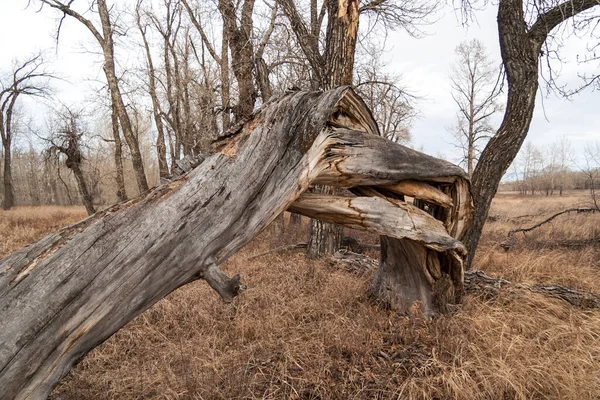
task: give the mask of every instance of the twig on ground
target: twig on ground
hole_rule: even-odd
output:
[[[305,248],[308,246],[308,242],[302,242],[300,243],[299,243],[288,245],[278,247],[258,254],[247,258],[248,261],[253,260],[260,257],[271,254],[281,252],[297,249]]]

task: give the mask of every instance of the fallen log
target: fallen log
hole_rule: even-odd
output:
[[[218,267],[286,209],[330,221],[382,234],[381,262],[371,292],[403,313],[418,301],[422,311],[429,316],[445,308],[434,301],[433,288],[442,280],[448,288],[448,301],[458,302],[462,291],[465,249],[459,241],[469,224],[472,207],[468,182],[461,168],[388,141],[378,135],[377,125],[361,99],[349,88],[343,87],[327,92],[291,92],[265,106],[215,145],[215,152],[188,173],[151,191],[148,195],[109,208],[45,238],[0,260],[0,384],[2,399],[43,399],[80,358],[154,303],[182,285],[202,278],[228,302],[245,289],[238,275],[230,278]],[[318,197],[304,192],[314,183],[349,188],[360,194],[348,198]],[[417,187],[421,181],[425,190],[411,192],[427,212],[403,201],[403,195],[389,188],[407,180]],[[446,196],[444,201],[430,202],[431,186]]]
[[[500,245],[505,251],[509,251],[511,247],[512,247],[518,244],[517,240],[514,236],[514,234],[519,233],[523,233],[523,235],[544,225],[550,222],[556,218],[561,215],[570,213],[574,212],[579,213],[593,213],[599,211],[594,208],[570,208],[556,213],[545,219],[529,227],[510,230],[507,235],[507,239],[500,243]],[[578,244],[574,242],[571,247],[578,247]],[[565,247],[569,247],[569,244],[565,240]],[[594,240],[591,240],[589,244],[593,244]],[[585,242],[581,244],[581,245],[585,245]]]
[[[516,229],[509,231],[507,236],[510,238],[516,233],[522,233],[524,234],[540,227],[545,224],[550,222],[554,219],[561,215],[574,212],[577,213],[593,213],[599,211],[594,208],[571,208],[569,209],[563,210],[529,227]]]
[[[506,288],[509,290],[525,290],[539,293],[565,301],[575,306],[582,308],[600,308],[600,295],[593,293],[578,290],[558,285],[531,284],[515,283],[499,278],[491,277],[487,275],[481,270],[470,270],[465,272],[465,288],[466,292],[481,295],[487,298],[497,296],[501,289]]]

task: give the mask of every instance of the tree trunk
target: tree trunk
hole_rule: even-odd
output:
[[[472,185],[472,192],[475,209],[473,223],[464,240],[469,252],[466,268],[470,268],[492,200],[496,193],[500,181],[519,151],[526,137],[533,114],[538,84],[538,56],[542,45],[529,40],[523,18],[523,11],[520,0],[504,0],[499,3],[498,22],[501,52],[507,74],[508,88],[507,105],[502,123],[496,134],[492,137],[482,153],[473,174]]]
[[[124,137],[128,145],[131,154],[133,167],[140,194],[146,193],[149,189],[145,173],[141,154],[139,148],[138,139],[135,135],[121,94],[116,75],[114,57],[114,47],[112,37],[112,27],[108,11],[105,0],[98,0],[98,7],[104,38],[100,43],[102,47],[105,62],[103,66],[112,100],[115,105]]]
[[[219,0],[218,7],[223,19],[224,28],[227,28],[227,37],[232,59],[231,67],[238,84],[238,100],[237,104],[234,108],[234,114],[237,121],[243,120],[252,114],[256,97],[256,92],[254,86],[254,52],[251,38],[253,23],[253,18],[254,0],[244,0],[240,20],[240,26],[237,25],[237,21],[236,8],[232,0]]]
[[[146,37],[145,27],[142,26],[138,6],[136,9],[137,25],[142,37],[146,56],[148,71],[148,89],[152,102],[154,119],[157,131],[157,139],[156,144],[159,169],[159,178],[167,178],[170,174],[167,162],[165,140],[164,128],[161,115],[161,108],[156,89],[156,78],[155,71],[149,44]]]
[[[329,0],[327,4],[328,16],[328,21],[326,37],[325,62],[325,67],[322,79],[322,88],[328,89],[342,85],[352,85],[353,75],[354,60],[359,22],[359,0]]]
[[[472,262],[493,197],[504,174],[518,153],[527,135],[535,106],[535,98],[538,87],[538,64],[542,47],[551,31],[570,18],[584,11],[598,6],[597,0],[585,0],[574,2],[565,1],[539,12],[535,22],[526,21],[523,0],[500,0],[497,17],[501,55],[506,73],[508,87],[507,104],[502,124],[483,151],[473,174],[472,191],[475,208],[473,223],[464,240],[469,252],[467,268],[471,267]],[[531,187],[531,194],[535,193],[535,187]]]
[[[311,219],[309,231],[309,240],[307,250],[307,255],[309,258],[316,259],[326,254],[334,254],[341,246],[343,238],[343,227],[316,219]],[[319,185],[314,188],[314,193],[321,193],[333,195],[338,193],[335,189],[325,186]]]
[[[421,290],[391,291],[392,295],[381,300],[404,305],[424,302],[421,294],[436,287],[436,276],[450,276],[455,289],[462,287],[462,262],[467,252],[457,239],[468,225],[471,207],[466,177],[459,167],[393,143],[379,136],[375,122],[364,104],[350,88],[344,87],[324,93],[292,92],[269,104],[249,121],[215,145],[215,153],[189,173],[134,201],[115,205],[0,260],[0,319],[4,326],[0,333],[0,383],[3,398],[43,399],[78,360],[137,315],[180,286],[202,278],[227,302],[244,289],[239,276],[229,279],[218,267],[286,209],[390,237],[382,256],[382,268],[405,269],[414,277],[416,270],[428,271],[423,258],[399,257],[400,245],[396,239],[414,242],[437,257],[441,274],[427,272],[426,279],[415,283]],[[434,186],[452,200],[429,204],[438,208],[439,219],[401,200],[404,189],[398,183],[406,180],[424,183],[422,192],[429,193]],[[304,193],[311,184],[346,187],[360,195],[343,197]],[[409,267],[393,264],[410,259]],[[407,286],[392,282],[399,290]],[[374,282],[374,289],[381,288],[381,283]]]
[[[122,146],[119,130],[119,122],[115,103],[111,101],[111,114],[112,130],[115,148],[114,149],[114,156],[116,173],[115,180],[117,187],[116,195],[119,202],[126,201],[127,198],[125,186],[123,169]]]
[[[290,225],[300,225],[301,221],[301,215],[294,213],[292,213],[291,212],[289,221]]]
[[[332,0],[327,3],[328,16],[327,35],[324,63],[324,69],[321,75],[322,79],[321,88],[330,89],[342,85],[351,85],[353,77],[354,57],[356,45],[359,19],[358,0],[343,1],[339,0]],[[342,227],[328,224],[318,220],[311,220],[309,245],[306,253],[312,258],[318,258],[325,254],[332,254],[341,247],[343,236],[343,231]],[[315,191],[335,194],[335,190],[330,188],[317,187]]]
[[[89,216],[95,213],[95,210],[93,204],[93,200],[91,195],[87,187],[83,173],[79,165],[70,167],[74,174],[77,181],[79,190],[81,195],[83,205],[84,205]]]
[[[3,184],[4,190],[3,209],[7,210],[11,209],[14,205],[15,200],[14,193],[14,188],[12,180],[12,162],[11,147],[9,142],[8,146],[4,146]]]

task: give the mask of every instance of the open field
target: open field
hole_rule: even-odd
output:
[[[224,304],[205,282],[196,282],[178,290],[152,307],[84,358],[54,392],[53,399],[234,399],[238,398],[347,399],[393,398],[412,399],[600,399],[600,310],[581,310],[564,302],[528,292],[505,291],[492,300],[468,295],[457,313],[430,321],[401,317],[376,305],[365,295],[371,276],[361,276],[336,268],[323,261],[309,261],[298,251],[273,254],[247,261],[248,257],[281,245],[306,240],[306,222],[301,230],[288,229],[283,236],[270,227],[222,266],[230,274],[239,273],[249,289],[231,305]],[[561,247],[560,241],[600,237],[600,214],[571,214],[562,216],[527,235],[515,234],[518,243],[506,252],[499,246],[510,229],[532,225],[561,209],[584,205],[586,198],[584,192],[562,197],[500,195],[495,200],[474,267],[515,282],[558,284],[600,293],[600,246]],[[1,256],[85,215],[83,209],[46,207],[0,212]],[[374,240],[358,233],[360,240]]]

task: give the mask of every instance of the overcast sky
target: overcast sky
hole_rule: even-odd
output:
[[[391,33],[387,39],[388,52],[383,56],[388,62],[388,71],[403,74],[403,83],[414,93],[422,98],[417,107],[421,114],[412,127],[413,146],[433,155],[443,155],[450,160],[456,161],[460,156],[450,143],[452,139],[446,128],[455,123],[456,107],[450,95],[449,69],[454,57],[454,49],[462,40],[477,38],[484,42],[491,59],[499,64],[500,59],[494,6],[489,6],[486,10],[476,13],[477,21],[466,28],[461,25],[453,11],[449,8],[438,14],[438,20],[432,25],[424,28],[428,34],[418,40],[402,32]],[[98,55],[90,54],[88,50],[97,50],[89,32],[78,23],[72,20],[65,21],[57,51],[53,37],[58,21],[51,16],[57,15],[47,10],[37,14],[34,8],[25,9],[26,0],[0,0],[0,70],[5,71],[10,67],[13,59],[26,56],[40,49],[47,49],[49,57],[53,59],[53,69],[67,80],[57,84],[56,97],[67,103],[81,101],[90,94],[90,80],[103,79]],[[589,90],[567,101],[554,95],[545,96],[543,88],[538,93],[535,112],[528,138],[536,146],[544,146],[564,136],[568,138],[577,152],[582,153],[585,144],[600,141],[600,93]],[[597,65],[579,65],[575,60],[576,55],[585,51],[585,43],[578,39],[571,39],[564,54],[568,62],[562,66],[561,78],[564,83],[579,84],[577,72],[597,70]]]

